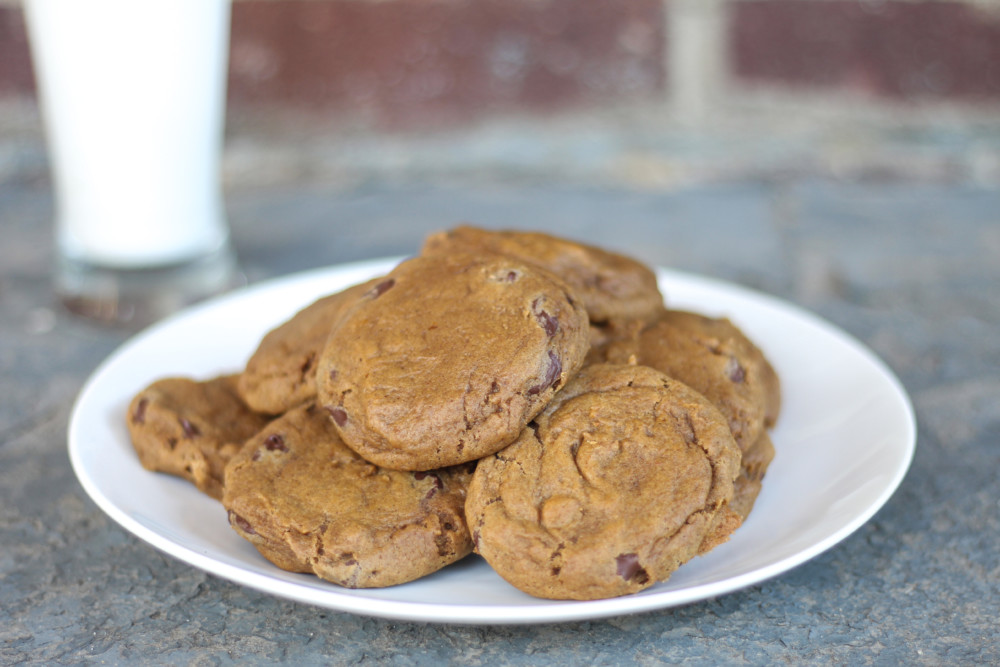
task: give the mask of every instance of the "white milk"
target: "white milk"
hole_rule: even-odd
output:
[[[228,238],[220,187],[219,165],[224,119],[230,8],[228,0],[25,0],[25,9],[49,146],[56,194],[56,239],[58,251],[69,261],[125,269],[167,265],[206,256],[225,246]]]

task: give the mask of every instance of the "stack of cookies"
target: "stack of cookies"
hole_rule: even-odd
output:
[[[679,565],[727,540],[751,511],[774,451],[767,433],[781,408],[778,377],[758,348],[730,321],[666,308],[652,270],[631,258],[539,233],[458,228],[428,237],[420,253],[381,277],[320,299],[265,336],[241,373],[204,381],[172,377],[155,382],[133,398],[126,423],[143,466],[186,478],[224,505],[233,529],[279,567],[354,588],[388,586],[418,579],[476,551],[509,583],[534,596],[556,599],[599,599],[633,593],[666,579]]]

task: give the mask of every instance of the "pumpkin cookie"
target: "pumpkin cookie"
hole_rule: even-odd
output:
[[[756,442],[767,426],[775,424],[780,408],[780,387],[774,370],[759,349],[728,319],[709,317],[685,311],[669,310],[631,339],[610,343],[604,358],[611,363],[634,363],[653,367],[683,382],[706,396],[727,417],[735,439],[745,452]]]
[[[618,319],[645,319],[653,317],[663,308],[663,297],[659,291],[655,274],[646,265],[626,256],[543,233],[506,230],[492,231],[469,226],[460,226],[451,230],[432,235],[426,239],[422,250],[423,254],[447,253],[457,249],[473,249],[506,255],[555,273],[568,283],[583,302],[592,322],[602,323]]]
[[[774,456],[774,448],[769,435],[766,430],[747,451],[743,452],[739,474],[734,483],[734,493],[732,501],[720,511],[700,548],[698,553],[706,553],[718,545],[727,541],[732,533],[741,526],[749,515],[761,490],[763,477]]]
[[[246,439],[254,435],[268,420],[251,410],[241,399],[236,390],[236,376],[224,376],[205,381],[197,381],[185,378],[168,378],[157,381],[136,395],[129,406],[126,420],[132,443],[141,463],[146,469],[180,476],[195,484],[200,490],[216,499],[221,498],[224,468],[229,459],[237,453]]]
[[[286,322],[266,334],[239,377],[237,387],[244,401],[253,409],[262,413],[276,415],[315,397],[316,391],[315,375],[318,357],[331,330],[354,299],[373,287],[379,279],[370,281],[321,298],[300,311]]]
[[[400,264],[362,298],[332,332],[321,356],[317,377],[318,399],[336,424],[345,443],[369,461],[385,467],[406,470],[426,470],[471,461],[493,453],[516,439],[526,424],[581,367],[589,345],[586,311],[566,284],[547,272],[504,255],[457,252],[417,257]]]
[[[774,447],[769,434],[765,431],[747,451],[743,453],[740,474],[736,479],[734,497],[730,505],[731,509],[735,512],[744,520],[748,517],[760,492],[765,474],[775,455]]]
[[[477,550],[504,579],[532,596],[559,599],[599,599],[633,593],[666,579],[680,565],[698,554],[717,514],[731,501],[741,455],[722,414],[699,393],[653,369],[639,366],[600,364],[583,368],[513,445],[480,461],[469,490],[465,513]]]
[[[314,573],[324,579],[349,588],[381,587],[403,583],[429,574],[471,553],[471,542],[462,511],[470,473],[467,467],[429,472],[402,472],[383,469],[369,463],[343,444],[327,414],[312,404],[295,408],[263,428],[227,466],[224,502],[232,529],[252,543],[270,561],[287,571]]]

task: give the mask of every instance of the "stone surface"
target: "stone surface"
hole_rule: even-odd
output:
[[[74,397],[92,370],[130,334],[71,318],[52,300],[48,275],[52,204],[45,184],[0,185],[0,444],[0,663],[49,664],[330,664],[477,665],[652,664],[684,661],[688,664],[996,664],[1000,657],[995,634],[1000,608],[1000,448],[1000,337],[1000,191],[925,185],[858,185],[793,180],[718,185],[663,193],[568,187],[483,185],[455,188],[374,185],[338,192],[302,187],[230,192],[228,201],[235,242],[251,281],[333,263],[413,251],[426,232],[462,221],[541,228],[622,249],[648,261],[748,284],[809,308],[866,342],[898,373],[916,405],[920,434],[914,465],[897,493],[874,518],[842,543],[782,576],[736,593],[677,608],[597,621],[517,627],[453,626],[386,621],[310,607],[246,589],[177,562],[123,531],[89,500],[72,473],[66,453],[66,426]]]

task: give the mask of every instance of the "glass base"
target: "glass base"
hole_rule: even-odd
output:
[[[231,249],[227,246],[218,251],[186,262],[149,268],[112,268],[64,258],[57,261],[55,277],[55,290],[63,304],[75,314],[105,323],[139,327],[151,323],[198,301],[245,284],[245,278],[239,270]]]

